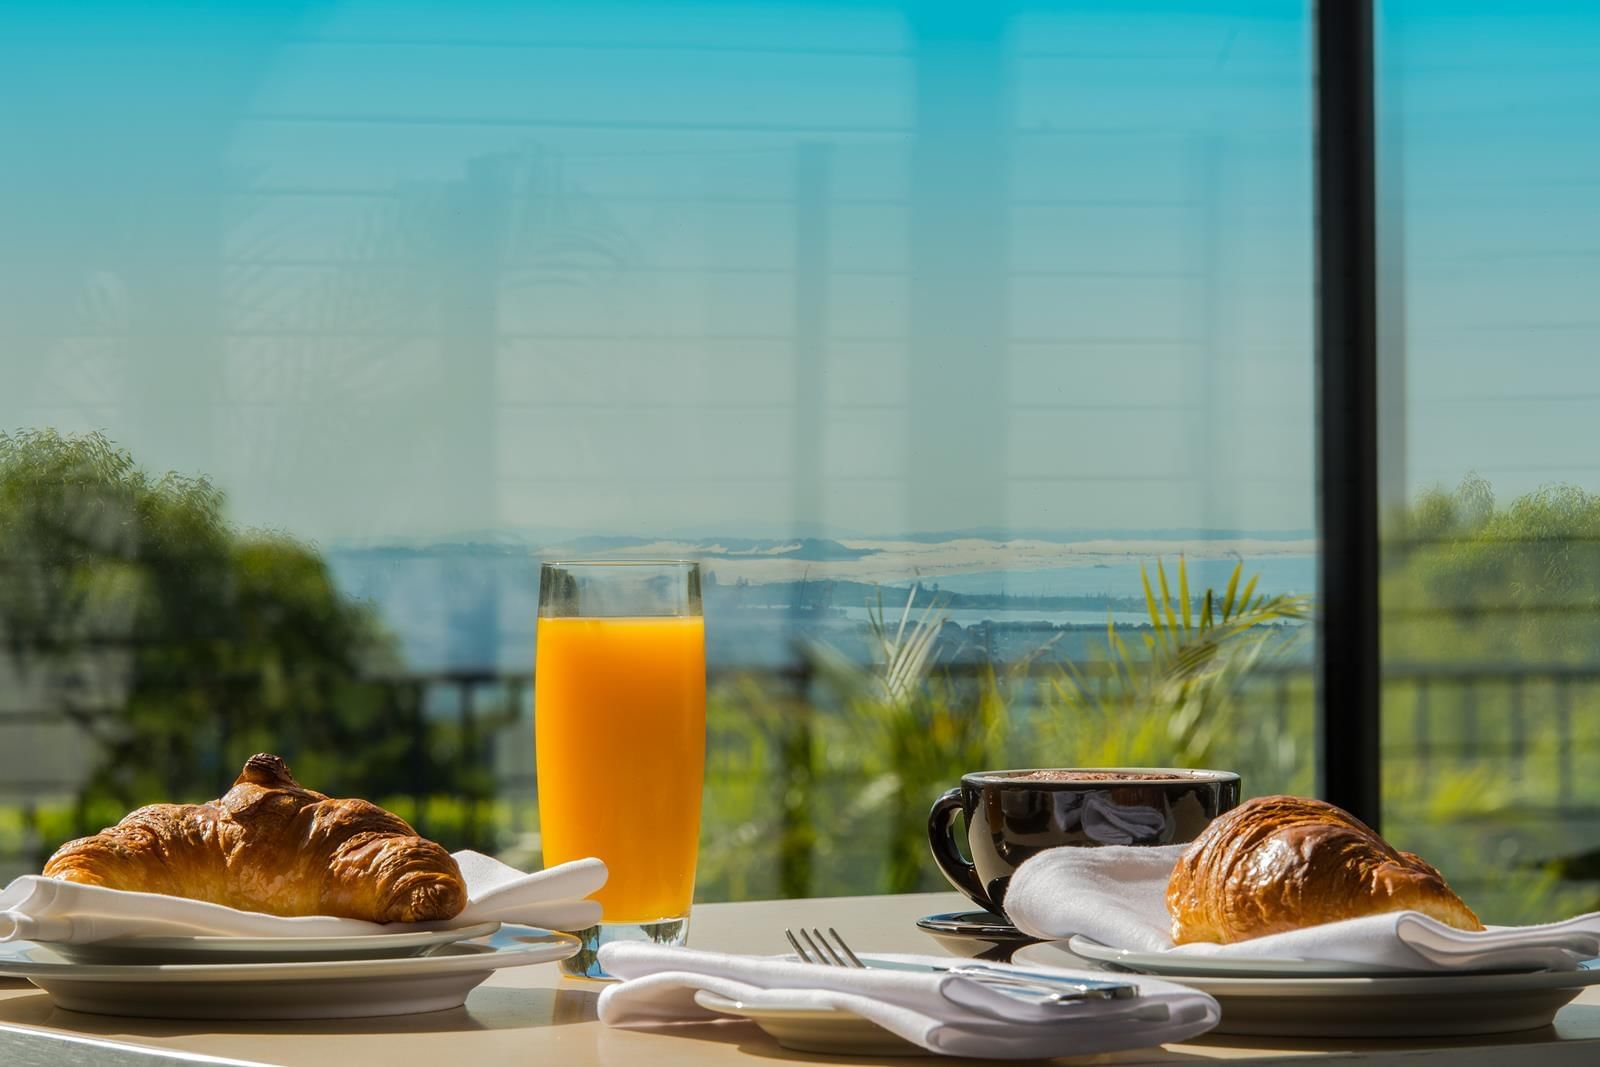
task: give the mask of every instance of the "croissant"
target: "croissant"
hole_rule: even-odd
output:
[[[134,810],[114,826],[64,845],[45,863],[44,875],[79,883],[191,898],[240,909],[284,916],[329,915],[386,923],[443,920],[456,916],[466,906],[466,888],[455,860],[440,845],[419,836],[404,820],[376,805],[360,799],[332,799],[298,785],[283,760],[272,754],[252,755],[229,791],[218,800],[196,805],[155,804]]]
[[[1368,827],[1338,807],[1316,800],[1287,796],[1255,797],[1214,820],[1181,856],[1169,880],[1166,897],[1174,943],[1207,942],[1228,943],[1371,914],[1413,909],[1458,929],[1482,930],[1482,924],[1436,869],[1415,855],[1397,851]]]

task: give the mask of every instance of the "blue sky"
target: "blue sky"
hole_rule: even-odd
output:
[[[24,157],[0,181],[16,238],[0,246],[0,426],[103,427],[149,466],[208,472],[228,491],[236,519],[328,541],[446,536],[493,530],[928,530],[979,526],[1304,529],[1313,525],[1310,57],[1305,3],[508,3],[406,4],[370,2],[235,5],[200,15],[174,7],[9,5],[0,46],[0,120]],[[1392,351],[1405,354],[1403,436],[1390,436],[1412,488],[1482,471],[1506,494],[1558,478],[1592,484],[1599,321],[1588,304],[1599,259],[1596,14],[1580,8],[1410,3],[1384,9],[1386,130],[1405,310]]]
[[[1408,477],[1413,485],[1455,481],[1466,468],[1479,471],[1505,495],[1559,480],[1597,488],[1595,409],[1600,400],[1600,322],[1592,297],[1600,274],[1600,9],[1584,4],[1411,3],[1386,5],[1381,56],[1390,183],[1391,213],[1403,222],[1405,323]]]

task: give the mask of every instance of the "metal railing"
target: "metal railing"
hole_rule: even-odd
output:
[[[1384,761],[1404,761],[1423,777],[1452,761],[1493,760],[1514,783],[1534,773],[1553,775],[1548,803],[1519,805],[1518,816],[1600,821],[1600,795],[1582,796],[1582,769],[1600,747],[1600,731],[1579,731],[1580,715],[1600,713],[1600,667],[1482,663],[1391,665],[1384,675],[1385,707],[1391,711],[1383,751]],[[516,796],[531,805],[536,785],[533,758],[531,674],[480,670],[450,670],[368,679],[390,711],[389,721],[415,723],[402,757],[419,827],[426,833],[428,801],[470,772],[491,783],[485,800]],[[0,842],[0,868],[37,866],[50,843],[39,822],[40,804],[67,802],[82,785],[82,778],[26,773],[0,777],[0,809],[15,812],[19,830]],[[1264,715],[1282,717],[1310,701],[1310,667],[1304,664],[1260,670],[1251,676],[1241,697]],[[802,662],[775,669],[717,668],[710,671],[710,686],[751,678],[775,695],[806,703],[818,698],[818,679],[810,665]],[[0,715],[0,748],[17,743],[19,731],[82,722],[58,709],[32,707]],[[429,750],[429,725],[451,725],[454,739],[446,759]],[[970,662],[941,666],[955,680],[976,681],[989,668]],[[1020,677],[1038,679],[1056,668],[1045,662],[1022,671]],[[475,834],[477,808],[467,805],[465,832]],[[56,735],[86,746],[88,738],[71,729]],[[1082,668],[1089,679],[1109,677],[1090,663]],[[1528,761],[1537,750],[1537,770]],[[114,717],[114,708],[96,714]]]

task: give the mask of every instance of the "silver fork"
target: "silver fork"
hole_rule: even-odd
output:
[[[1131,984],[1004,969],[969,963],[954,962],[948,966],[869,958],[865,961],[856,954],[834,928],[830,927],[825,935],[820,928],[801,929],[798,937],[787,927],[783,933],[803,963],[854,969],[883,969],[956,974],[1011,993],[1027,994],[1024,998],[1031,1002],[1064,1004],[1090,999],[1128,999],[1137,995],[1137,988]]]

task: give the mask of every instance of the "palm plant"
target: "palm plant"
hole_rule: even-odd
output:
[[[935,648],[948,616],[938,600],[931,600],[918,612],[916,606],[921,585],[913,585],[895,623],[889,623],[881,592],[868,609],[869,644],[874,654],[873,664],[864,667],[833,647],[818,643],[811,651],[817,674],[841,697],[860,751],[872,760],[848,814],[851,822],[887,825],[883,886],[893,893],[936,887],[925,861],[925,819],[931,800],[964,772],[989,764],[1002,739],[1006,713],[992,669],[979,679],[976,692],[936,670]]]
[[[864,696],[889,705],[902,705],[914,699],[929,673],[934,644],[947,618],[938,600],[930,600],[914,620],[912,615],[921,585],[913,584],[893,630],[887,625],[882,590],[877,591],[876,603],[867,605],[869,642],[874,658],[871,667],[861,665],[841,651],[823,642],[813,643],[807,651],[813,666],[823,678],[858,699]]]
[[[757,700],[747,693],[735,720],[763,751],[735,761],[773,764],[779,783],[765,820],[747,819],[773,847],[777,878],[790,896],[812,892],[842,862],[850,868],[834,891],[861,891],[864,863],[871,856],[880,889],[899,892],[938,887],[938,877],[926,860],[926,811],[935,796],[969,770],[999,765],[1012,756],[1027,764],[1067,759],[1080,765],[1201,762],[1237,717],[1227,701],[1253,669],[1291,650],[1300,628],[1283,624],[1308,617],[1306,598],[1259,596],[1237,567],[1225,591],[1190,599],[1187,566],[1179,561],[1174,594],[1162,564],[1146,582],[1151,623],[1140,655],[1113,624],[1108,630],[1108,667],[1095,678],[1086,664],[1037,669],[1049,642],[1017,663],[983,665],[974,677],[940,669],[959,650],[940,645],[948,617],[941,603],[914,585],[897,611],[886,606],[881,593],[868,607],[868,663],[820,641],[806,650],[822,702]],[[1043,717],[1015,736],[1017,751],[1008,755],[1009,723],[1028,704]],[[816,789],[825,780],[844,788]]]
[[[1108,621],[1104,668],[1094,678],[1080,665],[1068,662],[1049,683],[1043,697],[1057,733],[1070,734],[1074,761],[1088,765],[1142,762],[1206,764],[1212,760],[1222,739],[1232,737],[1233,707],[1246,680],[1263,667],[1290,655],[1305,632],[1297,623],[1310,618],[1311,599],[1293,594],[1256,595],[1257,576],[1243,581],[1243,561],[1237,563],[1221,596],[1209,587],[1199,599],[1191,597],[1186,561],[1181,556],[1176,569],[1177,590],[1174,596],[1164,564],[1156,562],[1157,587],[1153,589],[1148,570],[1140,568],[1150,628],[1142,633],[1142,656],[1129,647],[1113,621]]]

